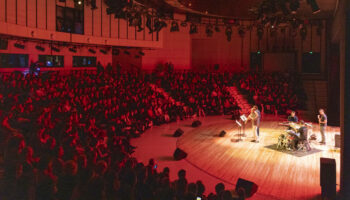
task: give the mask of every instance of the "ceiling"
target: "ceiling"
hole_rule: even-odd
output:
[[[262,0],[163,0],[169,5],[170,5],[180,12],[190,12],[195,13],[212,16],[221,16],[233,18],[251,18],[255,17],[248,11],[253,7],[258,5]],[[307,4],[306,0],[300,0],[300,7],[297,12],[299,16],[310,18],[327,18],[332,16],[334,12],[337,2],[337,0],[316,0],[321,10],[322,11],[316,14],[312,14],[311,7]]]

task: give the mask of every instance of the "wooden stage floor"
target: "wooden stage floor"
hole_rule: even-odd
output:
[[[194,177],[189,177],[190,181],[194,181],[199,179],[209,183],[209,187],[208,191],[213,192],[213,186],[220,181],[229,185],[228,188],[233,188],[238,178],[243,178],[254,182],[259,186],[258,193],[251,199],[319,199],[320,193],[320,158],[323,157],[336,159],[337,169],[337,184],[339,184],[340,164],[340,156],[339,149],[334,149],[334,134],[339,132],[339,127],[328,127],[327,132],[327,146],[318,145],[315,141],[311,145],[312,148],[316,148],[322,151],[301,157],[299,157],[267,148],[267,146],[277,143],[277,139],[280,134],[284,132],[286,128],[278,125],[282,119],[265,116],[262,120],[260,131],[260,143],[250,143],[251,137],[250,122],[245,131],[247,136],[242,142],[236,142],[231,139],[237,139],[238,129],[234,122],[226,116],[217,116],[200,119],[203,124],[197,128],[190,128],[191,120],[155,127],[148,131],[140,138],[133,140],[132,144],[138,147],[134,155],[141,161],[146,162],[150,158],[154,158],[158,162],[160,167],[169,166],[173,174],[171,178],[174,180],[176,176],[177,170],[183,168],[187,170],[189,176],[194,175]],[[171,157],[176,146],[188,153],[188,157],[184,160],[180,161],[174,161]],[[185,131],[184,135],[179,138],[169,137],[178,127]],[[319,137],[318,125],[314,125],[313,132]],[[227,132],[224,137],[218,137],[218,134],[223,130]]]

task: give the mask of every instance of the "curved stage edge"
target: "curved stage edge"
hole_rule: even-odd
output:
[[[237,142],[238,126],[227,116],[210,116],[198,119],[203,123],[200,127],[194,128],[191,127],[192,119],[176,122],[152,128],[147,131],[139,138],[134,139],[130,142],[137,147],[134,155],[138,160],[146,164],[150,158],[154,158],[158,166],[158,171],[162,171],[164,167],[169,167],[171,172],[170,175],[171,180],[177,179],[177,171],[184,168],[187,172],[187,177],[190,183],[198,180],[202,180],[206,187],[206,193],[215,192],[214,188],[217,183],[223,182],[227,189],[234,189],[238,178],[246,179],[256,183],[259,187],[258,191],[251,199],[320,199],[320,195],[321,189],[319,185],[320,161],[320,157],[332,158],[336,159],[337,169],[337,184],[339,184],[340,166],[340,156],[339,149],[333,148],[334,144],[334,134],[339,132],[339,127],[327,127],[327,146],[319,146],[316,142],[312,142],[311,147],[320,151],[300,157],[277,151],[266,147],[276,143],[279,135],[284,132],[285,128],[277,124],[284,119],[278,117],[270,116],[263,116],[260,131],[261,138],[259,143],[250,143],[251,137],[250,123],[247,124],[245,132],[248,137],[242,137],[243,141]],[[186,159],[179,161],[175,161],[172,156],[176,147],[183,149],[188,155]],[[178,138],[171,137],[177,128],[184,130],[184,134]],[[318,126],[314,124],[313,132],[319,137]],[[223,138],[217,135],[223,130],[227,133]]]

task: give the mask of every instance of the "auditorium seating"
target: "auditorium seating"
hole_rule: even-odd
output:
[[[287,90],[293,99],[297,98],[294,92],[297,88],[275,86],[278,80],[272,76],[267,83],[255,80],[259,74],[242,74],[238,76],[233,74],[182,72],[174,72],[166,71],[156,74],[130,72],[77,70],[67,72],[51,71],[37,75],[17,73],[0,73],[0,118],[2,134],[0,140],[4,174],[1,180],[0,195],[6,199],[23,199],[29,197],[39,199],[126,199],[161,199],[184,198],[192,196],[199,196],[205,198],[203,182],[188,183],[183,171],[179,172],[179,179],[172,182],[169,179],[169,169],[165,168],[163,172],[157,172],[153,160],[146,166],[138,162],[131,156],[134,148],[129,142],[130,138],[138,137],[148,128],[193,116],[228,114],[239,107],[226,88],[237,82],[241,83],[241,90],[253,94],[267,94],[262,90],[271,91],[265,87],[271,86],[280,92],[278,97],[284,96],[283,89]],[[165,89],[177,102],[171,100],[149,86],[154,83]],[[208,199],[214,199],[218,194],[208,195]],[[298,106],[299,100],[291,105]]]

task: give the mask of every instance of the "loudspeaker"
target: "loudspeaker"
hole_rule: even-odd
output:
[[[187,157],[187,153],[182,150],[178,148],[177,148],[174,153],[173,155],[174,159],[178,161],[179,160],[183,159]]]
[[[192,127],[197,127],[201,125],[202,123],[198,120],[197,120],[192,123]]]
[[[173,137],[179,137],[185,132],[183,130],[179,128],[180,129],[178,129],[174,132]]]
[[[248,198],[252,196],[256,193],[258,189],[258,185],[257,185],[254,183],[250,181],[243,179],[239,178],[236,184],[235,192],[236,191],[237,193],[239,189],[242,188],[245,190],[245,197]]]
[[[341,139],[340,134],[335,134],[334,137],[335,143],[335,147],[336,147],[340,148],[341,144],[340,146]]]
[[[224,130],[219,133],[219,137],[224,137],[226,133]]]
[[[320,158],[320,177],[321,193],[322,197],[326,197],[331,199],[335,199],[336,195],[336,164],[335,159],[325,158]]]

